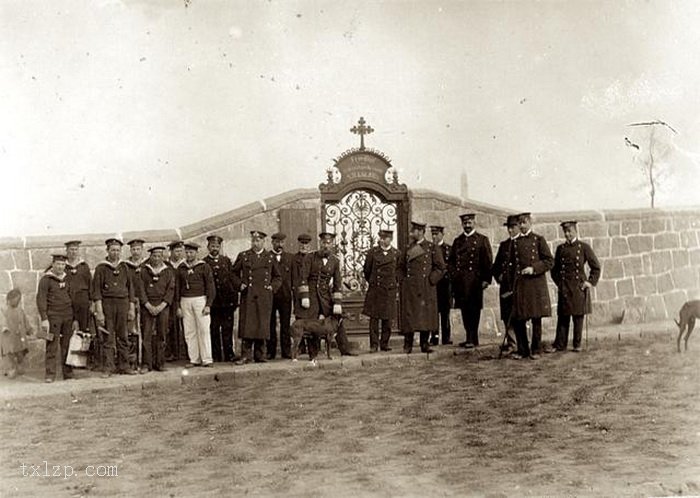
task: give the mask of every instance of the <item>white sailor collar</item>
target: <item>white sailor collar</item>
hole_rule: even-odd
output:
[[[184,264],[188,269],[193,269],[197,266],[201,264],[206,264],[203,260],[199,259],[201,260],[196,260],[193,264],[189,264],[186,260],[180,265]]]
[[[114,264],[108,260],[106,259],[101,261],[97,264],[97,266],[104,265],[110,266],[112,269],[117,270],[119,266],[123,263],[125,263],[125,260],[119,259],[116,264]]]
[[[165,263],[161,263],[161,267],[155,268],[149,263],[145,263],[144,266],[150,270],[153,275],[158,275],[168,268],[168,267]]]
[[[145,261],[148,261],[145,259],[140,260],[137,264],[129,259],[127,259],[123,262],[130,266],[134,268],[136,268],[144,264]]]
[[[66,277],[66,273],[64,272],[61,276],[57,275],[50,269],[49,269],[43,274],[60,282],[64,281]]]
[[[473,229],[469,232],[463,232],[465,236],[465,237],[469,237],[473,236],[476,232],[476,229]]]

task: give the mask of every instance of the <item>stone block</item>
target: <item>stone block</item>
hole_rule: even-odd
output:
[[[0,271],[0,294],[5,294],[12,289],[12,280],[9,271]]]
[[[653,237],[648,235],[633,235],[628,237],[628,243],[631,253],[641,253],[650,252],[653,248]]]
[[[647,254],[643,254],[641,255],[642,259],[642,264],[643,274],[653,274],[653,268],[651,255],[652,254],[648,253]]]
[[[700,249],[693,249],[689,251],[690,263],[693,266],[700,266]]]
[[[696,287],[696,288],[689,290],[687,290],[687,294],[688,300],[700,300],[700,287]]]
[[[688,248],[694,248],[698,246],[698,238],[696,232],[692,230],[688,230],[680,232],[681,243],[681,247]]]
[[[671,219],[672,223],[671,230],[678,232],[678,231],[690,229],[692,225],[691,220],[688,216],[676,215]]]
[[[621,222],[621,235],[632,235],[640,233],[640,220],[626,220]]]
[[[673,265],[671,253],[670,251],[664,251],[660,252],[655,252],[651,254],[652,264],[652,270],[654,274],[658,274],[663,273],[672,269]]]
[[[34,271],[17,270],[10,272],[12,282],[12,286],[19,289],[24,294],[35,293],[37,288],[38,278],[38,273]]]
[[[626,238],[622,237],[613,237],[611,240],[611,256],[616,257],[620,256],[624,256],[630,254],[630,249]]]
[[[689,266],[689,254],[687,250],[683,249],[677,250],[672,251],[672,255],[673,263],[674,268],[683,268]]]
[[[635,276],[634,279],[635,288],[637,295],[644,296],[648,296],[657,293],[657,277],[653,276]]]
[[[592,304],[592,312],[589,316],[589,321],[590,325],[594,326],[598,326],[606,324],[612,323],[613,319],[610,312],[610,305],[606,302],[597,302],[595,300]]]
[[[618,221],[608,222],[608,236],[613,237],[619,236],[622,234],[621,229],[622,229],[621,222]]]
[[[652,295],[647,298],[645,303],[644,314],[647,321],[651,321],[664,319],[668,318],[665,303],[663,297],[659,295]]]
[[[657,289],[658,294],[664,294],[673,290],[674,290],[674,284],[672,276],[670,272],[668,272],[661,275],[657,276],[657,284],[656,282]]]
[[[623,318],[622,323],[634,323],[636,324],[645,322],[644,309],[644,305],[645,299],[641,297],[636,297],[630,296],[624,298],[625,308],[625,312]]]
[[[31,269],[36,271],[43,272],[51,265],[52,259],[52,254],[62,254],[66,252],[63,249],[55,248],[53,249],[32,249],[28,252],[30,252]]]
[[[631,277],[640,275],[644,274],[642,259],[641,255],[635,255],[627,257],[621,259],[623,265],[624,273],[625,277]]]
[[[664,231],[666,227],[665,220],[664,218],[646,218],[641,220],[641,233],[646,234],[654,234],[659,233]]]
[[[687,300],[687,293],[683,290],[677,290],[664,294],[663,297],[665,304],[666,309],[669,316],[678,316],[679,311],[682,306]]]
[[[624,277],[624,272],[622,263],[620,259],[613,258],[605,260],[602,265],[602,274],[605,279],[615,279]]]
[[[690,289],[696,287],[696,276],[693,272],[688,269],[676,269],[671,272],[672,279],[675,289]]]
[[[676,233],[662,233],[654,236],[654,250],[672,249],[680,247],[680,236]]]
[[[627,278],[616,281],[616,287],[618,296],[622,297],[627,296],[633,296],[635,292],[634,288],[633,279],[631,278]]]
[[[608,226],[606,222],[601,221],[599,222],[584,222],[578,224],[579,233],[583,236],[588,237],[608,237]]]
[[[15,265],[15,269],[24,270],[31,270],[31,264],[29,251],[22,249],[16,249],[11,251],[14,259]]]
[[[601,301],[609,301],[615,299],[617,296],[615,282],[610,280],[600,280],[594,289],[594,300]]]
[[[12,250],[0,250],[0,270],[5,270],[7,271],[15,269],[15,263],[14,259],[12,255]]]
[[[608,237],[597,237],[593,239],[592,247],[596,255],[600,258],[608,258],[611,254],[611,239]]]
[[[621,323],[623,319],[625,311],[625,304],[624,299],[619,298],[609,302],[609,313],[612,323]]]

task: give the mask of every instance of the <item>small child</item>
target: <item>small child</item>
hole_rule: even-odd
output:
[[[7,307],[2,310],[2,316],[3,322],[0,326],[1,331],[0,342],[0,353],[4,361],[8,361],[10,365],[10,370],[4,374],[12,378],[24,373],[22,364],[25,356],[28,351],[28,342],[27,337],[33,334],[33,330],[23,310],[20,306],[22,295],[20,289],[14,288],[6,296]]]

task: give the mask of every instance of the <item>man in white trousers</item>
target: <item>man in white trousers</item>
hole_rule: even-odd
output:
[[[190,368],[196,366],[211,367],[213,362],[211,348],[210,325],[210,309],[215,297],[215,284],[211,267],[198,257],[199,246],[195,243],[187,242],[185,246],[185,260],[177,269],[176,301],[179,305],[177,316],[183,318],[184,333],[190,362],[186,366]]]

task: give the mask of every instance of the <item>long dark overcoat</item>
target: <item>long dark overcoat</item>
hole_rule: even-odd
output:
[[[363,267],[364,276],[368,283],[368,288],[365,298],[362,313],[372,318],[385,319],[394,319],[396,315],[396,309],[398,290],[398,270],[400,254],[397,249],[390,247],[385,252],[379,245],[368,250]]]
[[[592,248],[587,243],[577,240],[572,243],[566,242],[558,246],[555,252],[554,266],[551,271],[551,276],[558,289],[558,301],[557,314],[562,315],[581,315],[590,313],[592,308],[589,292],[587,299],[586,292],[580,287],[586,280],[595,286],[601,276],[601,266]],[[586,263],[590,269],[588,277],[586,277],[585,268]]]
[[[406,249],[400,258],[401,300],[402,318],[401,325],[403,333],[438,330],[438,316],[436,284],[444,275],[446,267],[441,251],[431,242],[424,240],[419,243],[412,242]]]
[[[270,251],[264,250],[258,254],[251,249],[239,253],[231,271],[235,288],[241,288],[241,284],[247,285],[241,292],[239,315],[239,337],[243,339],[268,339],[270,332],[270,319],[272,311],[272,305],[273,293],[281,286],[281,277],[277,266]]]
[[[551,303],[548,290],[546,274],[553,266],[554,259],[547,243],[543,236],[530,232],[529,234],[520,236],[514,240],[513,253],[515,269],[514,296],[514,319],[525,320],[531,318],[546,317],[551,316]],[[534,272],[532,275],[522,275],[521,271],[528,267],[532,267]]]

